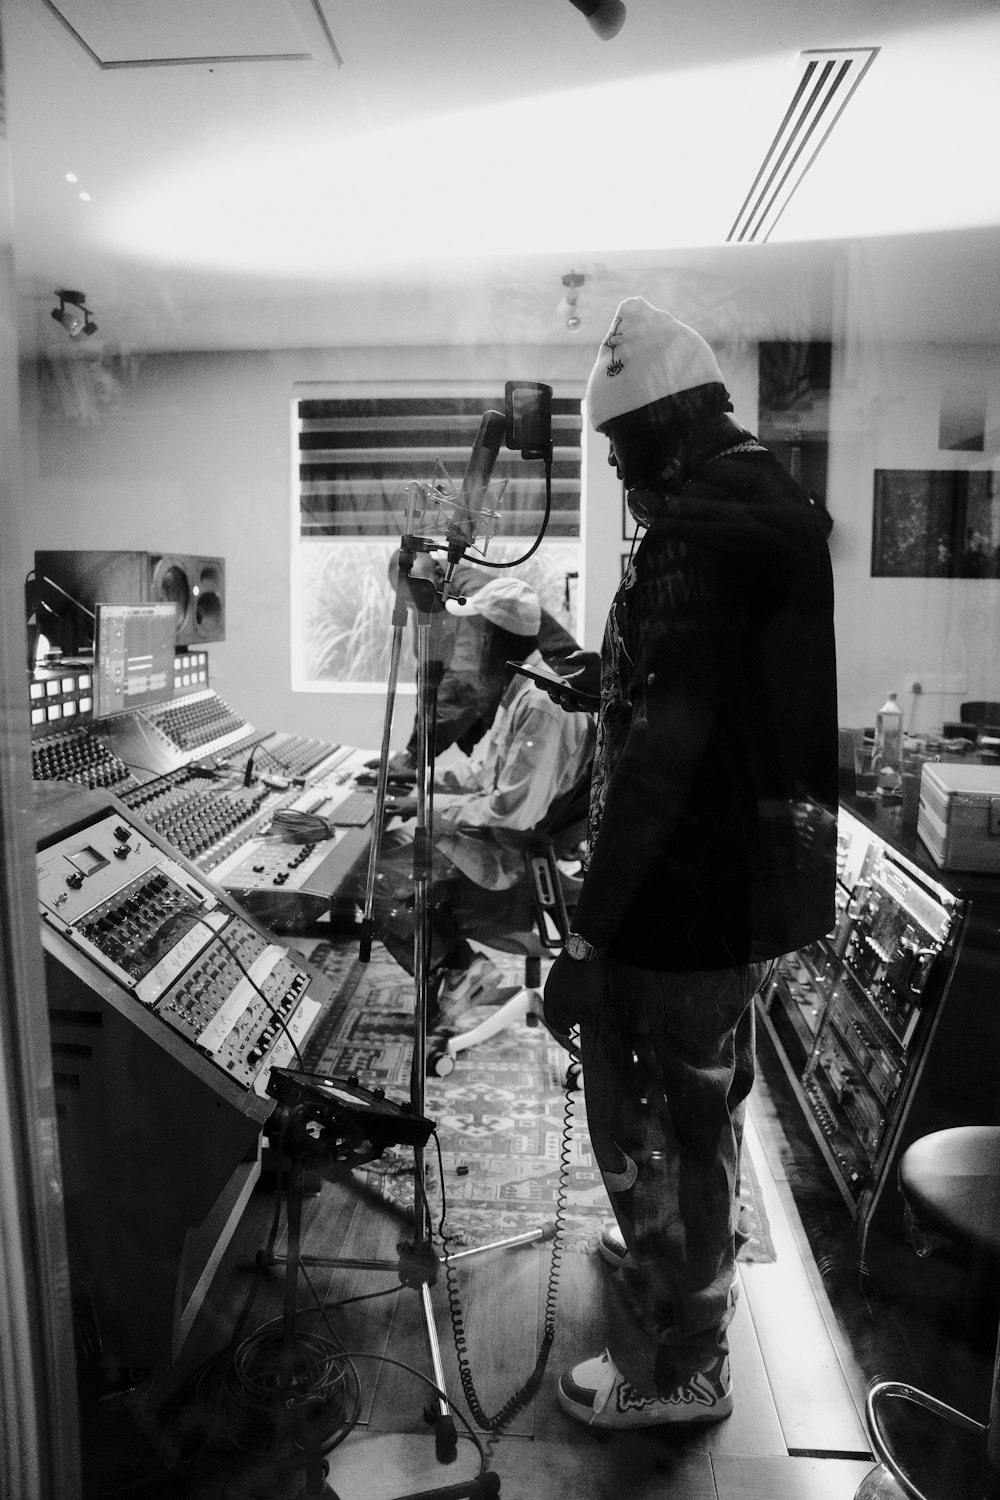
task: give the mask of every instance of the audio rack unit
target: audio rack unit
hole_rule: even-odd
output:
[[[769,989],[758,1003],[764,1025],[800,1105],[856,1222],[863,1247],[876,1227],[893,1235],[899,1232],[901,1210],[894,1187],[896,1162],[908,1143],[924,1132],[951,1124],[1000,1123],[995,1077],[1000,1063],[1000,1022],[989,1002],[997,960],[1000,925],[1000,881],[977,876],[950,878],[933,868],[914,837],[900,827],[900,808],[878,808],[869,818],[850,805],[839,809],[836,925],[826,937],[778,961]]]

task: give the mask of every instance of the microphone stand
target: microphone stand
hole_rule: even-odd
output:
[[[374,900],[384,823],[391,733],[402,641],[408,618],[408,596],[416,611],[417,647],[417,722],[416,819],[413,842],[415,1002],[409,1102],[414,1116],[424,1117],[429,981],[432,940],[430,891],[433,869],[433,798],[437,681],[432,671],[431,636],[435,618],[443,609],[455,568],[473,539],[467,535],[469,523],[449,531],[447,544],[415,534],[418,496],[425,508],[431,487],[414,481],[409,485],[405,529],[400,545],[383,731],[377,777],[359,955],[362,962],[369,962],[375,933]],[[458,1435],[446,1391],[444,1371],[431,1294],[442,1261],[433,1247],[430,1211],[426,1200],[424,1147],[413,1145],[414,1202],[411,1241],[398,1244],[399,1262],[346,1260],[300,1254],[298,1220],[290,1230],[289,1254],[284,1261],[294,1270],[286,1289],[286,1326],[291,1324],[298,1265],[396,1270],[401,1284],[418,1292],[436,1395],[435,1408],[424,1413],[435,1429],[435,1452],[440,1464],[455,1461]],[[485,1500],[500,1493],[499,1477],[486,1467],[470,1480],[434,1488],[397,1500]],[[452,1254],[449,1260],[466,1259],[489,1251],[548,1240],[558,1234],[555,1225],[548,1226]],[[441,593],[433,580],[411,576],[417,553],[446,549],[448,562]],[[337,1499],[311,1453],[307,1485],[297,1500],[311,1500],[313,1493]]]

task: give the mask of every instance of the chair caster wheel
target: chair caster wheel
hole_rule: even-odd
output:
[[[455,1058],[447,1051],[434,1050],[427,1055],[427,1071],[434,1076],[442,1078],[449,1076],[455,1069]]]

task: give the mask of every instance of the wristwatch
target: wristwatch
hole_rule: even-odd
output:
[[[591,961],[604,956],[604,950],[591,944],[579,934],[571,931],[566,938],[563,951],[572,959],[578,961]]]

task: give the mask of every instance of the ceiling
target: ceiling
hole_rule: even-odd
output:
[[[845,319],[875,321],[874,336],[1000,341],[1000,89],[1000,6],[992,0],[627,0],[626,24],[614,40],[600,40],[568,0],[168,0],[2,0],[20,340],[25,351],[96,354],[154,350],[543,341],[595,345],[621,297],[639,291],[716,337],[836,336]],[[766,243],[727,243],[727,236],[793,95],[805,53],[838,48],[879,49],[827,136],[817,129],[819,151]],[[100,331],[71,342],[49,316],[57,287],[83,290]],[[583,274],[575,332],[557,310],[564,273]]]

